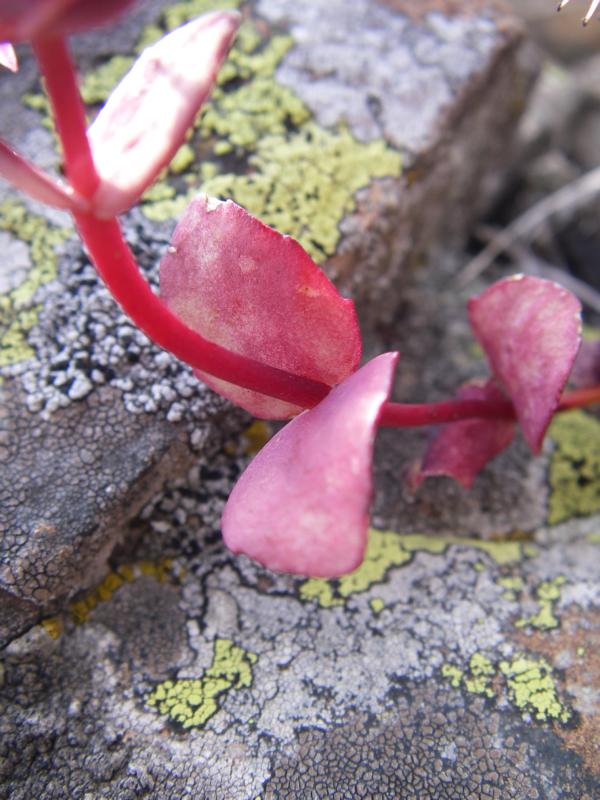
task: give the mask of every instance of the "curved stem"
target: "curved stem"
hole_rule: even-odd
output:
[[[274,368],[232,352],[209,341],[188,327],[168,309],[143,278],[116,219],[100,220],[91,214],[75,213],[75,219],[81,236],[100,275],[117,301],[135,324],[156,343],[193,367],[246,388],[276,397],[304,408],[316,405],[330,390],[329,386]],[[46,85],[64,152],[66,171],[73,188],[81,195],[89,198],[96,191],[99,182],[87,136],[85,115],[73,65],[65,41],[59,38],[36,40],[33,45]]]
[[[79,91],[76,74],[65,40],[59,37],[36,39],[31,43],[45,81],[45,87],[51,103],[59,137],[63,148],[66,174],[75,192],[86,198],[91,198],[98,187],[99,181],[86,133],[85,109]]]

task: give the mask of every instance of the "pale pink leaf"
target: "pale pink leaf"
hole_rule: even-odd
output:
[[[88,131],[94,160],[101,182],[93,201],[97,216],[108,218],[131,207],[175,155],[202,104],[210,92],[219,68],[227,53],[239,24],[240,17],[237,12],[222,11],[209,14],[178,28],[145,50],[111,95]]]
[[[18,62],[16,54],[12,45],[8,42],[0,42],[0,65],[1,65],[13,72],[18,72]]]
[[[30,196],[50,206],[79,212],[88,210],[87,201],[75,193],[71,187],[53,179],[28,161],[10,147],[0,140],[0,175],[15,186]]]
[[[498,418],[473,418],[443,425],[435,432],[429,443],[421,465],[412,470],[409,476],[410,482],[414,488],[418,487],[427,476],[447,476],[455,479],[467,489],[471,487],[476,476],[490,461],[510,444],[514,436],[515,428],[515,420]],[[491,380],[483,386],[471,384],[460,389],[457,394],[457,398],[472,400],[505,400],[504,396]]]
[[[296,241],[273,230],[231,201],[222,202],[200,194],[189,206],[174,233],[171,247],[161,262],[160,273],[161,295],[170,309],[188,325],[207,339],[235,352],[277,368],[329,385],[338,384],[357,368],[360,360],[361,339],[353,303],[341,297],[333,285]],[[296,406],[240,387],[198,371],[197,375],[217,391],[258,417],[285,419],[303,410]]]
[[[538,452],[547,428],[557,406],[579,348],[581,333],[580,304],[572,294],[556,283],[532,276],[516,276],[496,283],[468,302],[469,316],[475,334],[482,346],[493,371],[509,395],[528,444],[534,452]]]
[[[295,418],[262,449],[242,475],[230,496],[222,518],[222,530],[225,543],[234,553],[242,553],[273,570],[320,577],[335,577],[351,571],[361,563],[365,551],[369,519],[368,513],[372,490],[371,466],[374,440],[380,412],[389,395],[398,353],[386,353],[374,359],[332,391],[319,405]]]

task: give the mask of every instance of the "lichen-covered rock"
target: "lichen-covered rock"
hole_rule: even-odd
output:
[[[108,796],[116,799],[190,797],[244,799],[380,797],[384,800],[436,798],[596,798],[600,789],[599,708],[600,583],[598,517],[532,532],[525,540],[491,541],[371,530],[366,562],[355,573],[335,581],[279,576],[223,552],[216,530],[224,496],[239,468],[239,455],[215,457],[210,469],[197,467],[163,493],[136,523],[144,538],[134,561],[118,559],[102,582],[59,614],[10,644],[5,653],[0,691],[0,795],[16,799]]]
[[[180,210],[197,190],[233,198],[283,232],[295,235],[357,303],[368,340],[392,322],[412,267],[464,238],[467,224],[482,208],[506,165],[509,136],[527,89],[531,71],[522,65],[523,43],[519,29],[499,6],[476,2],[463,11],[451,4],[432,3],[414,13],[413,4],[370,1],[317,3],[280,1],[245,5],[246,19],[212,100],[167,173],[125,222],[125,231],[150,279]],[[202,446],[206,452],[239,427],[241,418],[228,414],[223,426],[223,404],[200,387],[188,370],[158,351],[121,315],[87,263],[66,216],[21,199],[2,186],[0,224],[4,255],[0,269],[0,365],[3,394],[0,451],[3,541],[0,556],[0,588],[11,601],[0,636],[3,642],[92,581],[123,534],[121,527],[159,487],[165,473],[182,473]],[[162,8],[158,1],[144,4],[120,25],[117,35],[95,32],[74,43],[84,71],[83,94],[92,107],[101,101],[141,47],[164,31],[211,7],[236,6],[238,0],[191,0]],[[25,154],[47,167],[57,162],[44,99],[31,61],[24,53],[21,73],[2,80],[3,130]]]
[[[218,528],[223,505],[248,456],[266,437],[264,423],[236,436],[246,420],[200,389],[191,372],[145,342],[99,285],[63,215],[23,202],[2,188],[0,287],[0,480],[3,546],[0,570],[0,624],[8,643],[0,669],[0,797],[23,800],[35,797],[266,800],[303,798],[594,798],[600,794],[600,660],[599,473],[593,441],[598,422],[586,411],[557,420],[540,459],[529,457],[522,442],[487,468],[469,493],[443,479],[428,479],[415,496],[403,489],[402,473],[422,447],[424,432],[382,431],[377,458],[375,516],[365,562],[356,572],[333,581],[275,575],[224,550]],[[169,172],[125,221],[127,235],[150,279],[187,194],[202,189],[231,196],[301,240],[358,301],[368,335],[402,351],[398,388],[405,400],[438,399],[485,368],[468,329],[463,294],[453,286],[456,246],[505,166],[509,136],[528,81],[520,35],[498,3],[431,0],[424,2],[254,2],[213,101]],[[32,124],[44,110],[27,58],[14,95],[0,82],[6,134],[44,164],[56,161],[49,132]],[[79,41],[87,100],[98,103],[139,42],[134,24],[126,21],[113,36],[96,32]],[[159,9],[159,1],[140,4],[144,42],[191,14],[236,0],[188,0]]]

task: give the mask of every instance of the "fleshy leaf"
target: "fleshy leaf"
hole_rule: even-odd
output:
[[[372,490],[371,462],[377,423],[382,407],[389,395],[398,353],[386,353],[372,360],[334,389],[316,407],[297,416],[262,449],[239,479],[230,496],[222,518],[222,530],[226,545],[236,553],[242,553],[273,570],[320,577],[335,577],[356,569],[364,557],[369,519],[368,513]]]
[[[471,300],[468,305],[470,321],[475,334],[482,346],[493,371],[510,396],[527,442],[534,452],[539,452],[545,432],[556,408],[579,348],[581,337],[580,303],[572,294],[556,283],[536,277],[521,275],[499,281]]]
[[[0,140],[0,175],[30,196],[50,206],[79,212],[88,210],[88,204],[86,200],[74,192],[71,187],[53,179],[28,161],[10,147]]]
[[[18,62],[16,54],[12,45],[8,42],[0,42],[0,65],[1,65],[13,72],[18,72]]]
[[[171,160],[181,144],[199,109],[211,90],[219,68],[229,49],[241,18],[236,11],[211,13],[178,28],[145,50],[111,95],[88,131],[94,160],[102,184],[93,199],[97,216],[108,218],[129,208]]]
[[[161,262],[160,273],[161,294],[169,308],[188,325],[208,339],[233,351],[280,369],[330,385],[339,383],[357,368],[360,360],[361,338],[353,303],[342,298],[333,285],[296,241],[273,230],[231,201],[222,202],[200,194],[189,206],[174,233],[171,247]],[[197,375],[214,389],[259,418],[286,419],[302,410],[296,406],[240,387],[198,371]]]
[[[411,485],[416,489],[428,476],[447,476],[455,479],[466,488],[470,489],[476,476],[490,461],[510,444],[514,436],[515,428],[514,419],[474,418],[450,423],[442,426],[434,433],[421,464],[411,471],[409,478]],[[457,398],[476,400],[505,400],[505,397],[491,381],[482,386],[472,384],[461,388],[457,393]]]

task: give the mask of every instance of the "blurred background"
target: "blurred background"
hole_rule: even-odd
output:
[[[573,0],[557,14],[557,0],[510,0],[514,10],[525,22],[543,57],[542,72],[522,122],[520,158],[504,193],[488,217],[476,231],[471,251],[479,256],[465,270],[465,280],[489,268],[494,249],[504,251],[500,259],[512,261],[515,269],[559,280],[578,294],[585,304],[587,320],[597,324],[600,318],[600,21],[597,14],[585,28],[580,23],[589,6],[588,0]],[[481,254],[481,247],[486,244],[489,248]]]

